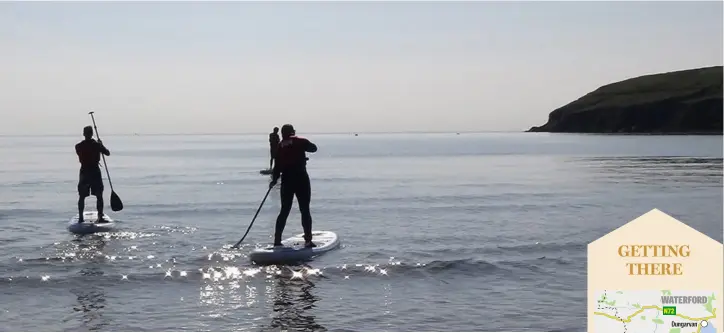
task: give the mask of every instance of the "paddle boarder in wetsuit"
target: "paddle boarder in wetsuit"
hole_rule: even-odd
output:
[[[278,127],[274,127],[273,132],[269,133],[270,155],[270,165],[269,169],[271,170],[272,168],[273,162],[277,155],[277,152],[280,141],[279,135],[278,133],[279,129]]]
[[[269,186],[273,187],[281,176],[281,187],[280,191],[281,201],[281,209],[276,221],[274,241],[274,246],[281,246],[282,234],[293,203],[294,196],[296,196],[301,215],[302,225],[304,232],[305,247],[313,247],[317,246],[312,242],[312,218],[310,212],[311,189],[309,176],[306,169],[306,152],[313,153],[317,151],[317,146],[305,138],[297,137],[293,125],[286,124],[281,127],[282,140],[279,144],[271,182]]]
[[[101,140],[95,141],[93,138],[93,128],[90,126],[86,126],[83,131],[85,139],[74,146],[81,165],[79,175],[79,180],[77,188],[79,197],[78,204],[79,217],[78,222],[85,222],[83,217],[85,198],[91,194],[95,196],[97,201],[98,222],[104,222],[103,216],[103,192],[104,188],[100,166],[101,153],[109,157],[110,151],[103,145]]]

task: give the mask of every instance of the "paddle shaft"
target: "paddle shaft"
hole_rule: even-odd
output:
[[[245,238],[249,232],[257,217],[262,207],[272,188],[270,186],[264,197],[252,220],[244,235],[243,236],[232,248],[238,248],[238,247]]]
[[[111,179],[107,166],[104,153],[103,155],[102,153],[101,156],[103,160],[104,167],[106,172],[111,190],[113,193],[113,188]],[[96,135],[99,141],[101,140],[96,125],[96,121],[95,123],[93,112],[89,113],[92,119],[93,124]]]

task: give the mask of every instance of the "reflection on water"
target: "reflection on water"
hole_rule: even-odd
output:
[[[675,183],[716,184],[721,183],[722,171],[722,158],[661,157],[619,157],[613,158],[608,157],[604,158],[583,158],[578,160],[590,165],[597,178],[608,177],[617,178],[623,181],[650,182],[671,181]]]
[[[85,330],[94,331],[103,331],[106,326],[110,323],[103,315],[103,311],[106,306],[106,297],[103,288],[93,281],[95,277],[104,275],[104,272],[94,264],[90,264],[94,266],[84,267],[79,273],[79,279],[83,282],[83,286],[71,288],[71,292],[77,296],[78,305],[74,306],[73,310],[80,313],[82,326]]]
[[[103,312],[106,306],[106,296],[103,288],[99,286],[98,279],[105,274],[101,267],[105,260],[105,256],[102,255],[106,244],[104,236],[100,235],[87,235],[76,237],[73,241],[77,246],[74,252],[74,257],[86,261],[85,266],[81,268],[78,274],[77,279],[82,285],[74,287],[69,291],[76,295],[78,305],[74,306],[73,310],[81,315],[81,321],[82,329],[90,331],[103,331],[110,321],[103,317]]]
[[[587,162],[594,162],[601,166],[612,166],[636,168],[640,167],[659,168],[666,168],[679,169],[693,167],[699,169],[707,169],[714,170],[722,165],[723,158],[718,157],[708,158],[676,157],[593,157],[591,158],[579,158],[578,161]]]
[[[304,278],[298,279],[289,278],[282,275],[277,275],[273,277],[274,283],[274,288],[272,288],[273,312],[270,328],[275,330],[290,331],[326,331],[326,328],[316,322],[315,316],[308,312],[315,307],[315,302],[319,301],[319,297],[313,294],[315,286],[314,282]]]
[[[106,245],[105,236],[98,234],[90,234],[86,235],[76,235],[72,241],[77,245],[79,250],[82,249],[94,249],[98,251],[102,251]]]
[[[71,292],[77,296],[78,305],[73,307],[73,310],[80,313],[82,320],[81,320],[83,329],[91,331],[103,331],[105,327],[109,324],[108,320],[104,318],[103,311],[106,305],[106,297],[103,289],[92,284],[88,284],[88,285],[71,289]]]
[[[316,317],[312,313],[319,298],[314,293],[318,279],[325,278],[320,270],[309,267],[281,267],[271,266],[251,268],[228,267],[211,267],[199,270],[204,284],[199,291],[199,303],[208,309],[203,316],[215,321],[228,320],[246,322],[239,330],[294,331],[326,331],[325,327],[316,322]],[[265,314],[260,317],[258,310]],[[265,323],[270,318],[271,322]]]

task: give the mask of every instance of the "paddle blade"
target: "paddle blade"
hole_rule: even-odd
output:
[[[110,204],[112,211],[117,212],[117,211],[121,211],[123,208],[123,204],[119,196],[114,192],[112,192],[110,198]]]

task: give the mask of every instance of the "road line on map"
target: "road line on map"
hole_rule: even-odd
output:
[[[598,315],[602,316],[624,323],[630,323],[633,318],[638,315],[642,312],[649,309],[656,309],[662,311],[664,310],[661,307],[653,305],[648,306],[644,306],[640,309],[627,317],[627,319],[623,319],[615,317],[605,313],[599,312],[594,312],[594,315]],[[674,316],[693,321],[698,321],[700,322],[705,320],[716,319],[716,309],[713,309],[713,315],[708,317],[698,318],[693,318],[683,315],[677,314]]]

